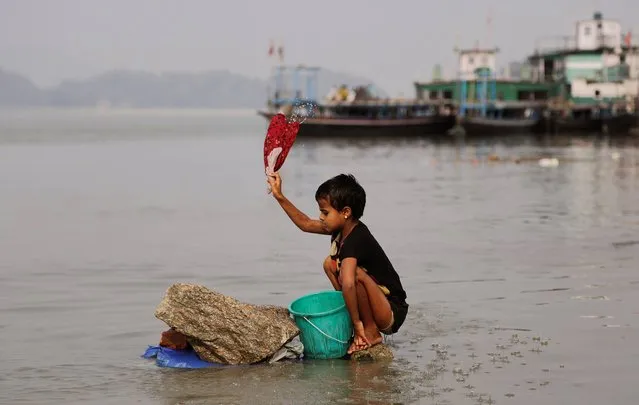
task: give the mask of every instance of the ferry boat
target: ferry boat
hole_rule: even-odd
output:
[[[604,19],[602,13],[595,13],[592,19],[576,22],[574,36],[539,41],[534,52],[526,60],[517,75],[504,71],[497,75],[496,58],[499,48],[483,49],[478,47],[467,49],[455,49],[458,55],[458,68],[454,78],[445,81],[436,76],[429,82],[414,82],[418,99],[451,103],[458,109],[459,123],[467,133],[531,132],[603,132],[625,134],[637,123],[637,98],[639,94],[639,48],[632,45],[633,41],[629,32],[623,33],[619,22]]]
[[[367,85],[348,87],[344,85],[332,89],[324,98],[319,100],[315,97],[318,68],[310,68],[302,66],[278,66],[273,77],[275,84],[273,93],[269,95],[266,108],[257,112],[269,121],[278,111],[298,118],[301,124],[298,136],[327,137],[387,137],[422,136],[436,134],[443,134],[454,125],[454,112],[450,104],[416,99],[392,98],[380,97]],[[291,90],[287,90],[285,84],[287,76],[293,76],[293,85]],[[305,92],[300,86],[300,76],[306,79],[306,87]]]
[[[604,18],[602,13],[595,12],[592,18],[575,22],[574,35],[567,36],[544,38],[538,40],[533,54],[528,57],[527,62],[535,81],[551,85],[553,90],[549,105],[550,127],[555,132],[605,132],[613,134],[627,134],[632,127],[637,124],[637,98],[639,94],[639,48],[635,45],[630,31],[624,32],[619,21]]]

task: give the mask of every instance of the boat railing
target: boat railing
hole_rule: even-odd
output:
[[[548,101],[546,108],[550,111],[587,111],[605,109],[611,109],[619,111],[636,111],[634,100],[604,100],[597,102],[576,103],[570,100],[562,99],[552,99]]]
[[[535,50],[533,56],[546,55],[546,54],[561,53],[576,52],[582,50],[591,50],[591,48],[585,49],[586,48],[580,49],[577,39],[573,36],[554,36],[539,38],[535,43]],[[610,35],[602,35],[604,34],[598,36],[594,48],[616,48],[621,46],[618,37]]]
[[[423,106],[434,106],[447,104],[445,100],[407,99],[377,99],[373,100],[365,100],[343,101],[325,101],[318,104],[324,107],[400,107]]]
[[[452,112],[446,113],[440,113],[437,111],[427,110],[412,112],[400,110],[392,112],[388,111],[385,112],[372,110],[365,114],[339,113],[329,110],[320,110],[313,113],[311,118],[319,119],[358,120],[392,121],[407,120],[439,116],[451,116]]]
[[[535,43],[535,54],[545,54],[559,52],[564,51],[570,49],[575,49],[577,45],[576,39],[572,36],[554,36],[552,37],[545,37],[538,39]]]
[[[523,109],[528,108],[543,107],[547,105],[547,100],[531,100],[511,101],[489,100],[485,102],[486,107],[501,109]],[[473,103],[472,101],[464,103],[465,108],[483,108],[484,104],[478,101]]]

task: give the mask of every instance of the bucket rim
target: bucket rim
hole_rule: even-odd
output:
[[[308,298],[314,296],[321,295],[329,293],[341,293],[341,291],[331,290],[324,290],[326,291],[321,291],[304,295],[296,299],[289,304],[288,309],[291,314],[295,316],[308,317],[316,317],[329,315],[337,312],[341,310],[346,306],[345,303],[338,307],[333,309],[322,312],[314,313],[308,313],[296,311],[292,309],[293,305],[300,300]]]

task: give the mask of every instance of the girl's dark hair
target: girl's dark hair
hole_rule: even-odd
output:
[[[347,207],[351,207],[352,215],[355,219],[359,219],[363,214],[366,202],[366,195],[365,191],[352,174],[340,174],[321,184],[316,191],[315,198],[317,200],[324,198],[328,200],[332,207],[339,211]]]

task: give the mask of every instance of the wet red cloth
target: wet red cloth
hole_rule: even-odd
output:
[[[288,122],[284,114],[278,113],[271,119],[264,142],[264,163],[266,173],[273,172],[277,172],[282,166],[295,140],[300,127],[300,122]]]
[[[158,346],[166,347],[175,350],[182,350],[186,349],[189,345],[186,336],[176,330],[172,328],[161,333],[161,338]]]

